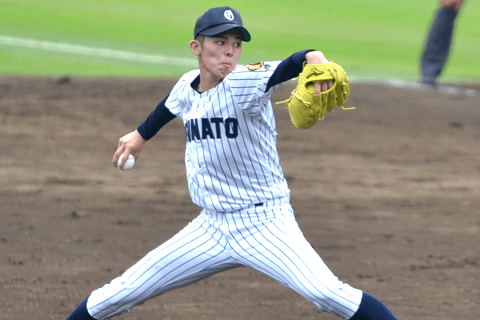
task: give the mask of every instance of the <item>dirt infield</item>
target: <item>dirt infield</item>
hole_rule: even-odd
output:
[[[278,144],[282,165],[292,192],[292,203],[299,223],[311,244],[340,279],[380,298],[402,319],[478,319],[480,298],[480,98],[384,87],[379,85],[352,84],[351,111],[336,110],[312,130],[302,131],[294,129],[283,106],[277,106]],[[93,290],[120,274],[150,250],[169,238],[199,213],[199,208],[192,204],[188,194],[184,164],[185,131],[180,120],[174,120],[148,143],[132,172],[122,172],[112,166],[111,161],[119,137],[135,129],[171,88],[172,81],[119,79],[41,79],[0,77],[0,213],[0,319],[64,319]],[[220,274],[152,300],[114,319],[249,319],[253,320],[286,319],[338,319],[332,315],[323,313],[301,297],[259,273],[245,267]],[[288,84],[274,95],[274,101],[286,98],[292,86]]]

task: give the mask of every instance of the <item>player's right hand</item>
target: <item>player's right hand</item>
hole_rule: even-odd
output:
[[[123,167],[128,158],[129,154],[132,154],[136,160],[140,155],[147,141],[141,136],[137,130],[125,135],[119,139],[118,147],[113,157],[112,162],[115,167],[117,167],[117,161],[123,153],[123,158],[120,167]]]

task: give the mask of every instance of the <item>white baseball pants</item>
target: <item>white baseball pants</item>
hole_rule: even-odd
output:
[[[100,288],[92,292],[87,303],[88,312],[96,319],[105,319],[129,310],[133,307],[165,292],[191,284],[199,280],[225,270],[241,266],[245,266],[262,272],[285,286],[297,292],[324,311],[333,313],[344,319],[349,319],[358,309],[362,296],[362,292],[338,280],[307,241],[298,226],[291,207],[287,200],[273,201],[257,206],[231,213],[217,213],[204,210],[182,230],[169,240],[150,252],[122,275]]]

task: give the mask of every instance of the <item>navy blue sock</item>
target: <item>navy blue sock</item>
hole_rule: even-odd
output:
[[[87,310],[87,302],[88,298],[87,298],[78,305],[78,306],[66,320],[95,320],[95,318],[91,317]]]
[[[350,320],[399,320],[381,301],[374,297],[366,293],[363,293],[361,303],[358,310]]]

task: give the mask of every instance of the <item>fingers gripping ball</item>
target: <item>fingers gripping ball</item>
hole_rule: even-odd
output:
[[[117,168],[125,171],[128,171],[132,169],[135,163],[135,159],[133,155],[131,153],[123,167],[120,167],[123,157],[123,155],[121,155],[117,162]]]
[[[343,68],[337,64],[333,62],[327,64],[305,64],[302,72],[299,76],[297,85],[288,99],[284,101],[278,102],[276,104],[286,103],[292,122],[297,129],[308,129],[316,125],[319,121],[324,119],[325,115],[332,112],[338,106],[345,110],[352,109],[343,107],[350,97],[350,90],[348,78]],[[328,82],[333,81],[333,86],[329,89],[318,94],[315,93],[315,82]]]

